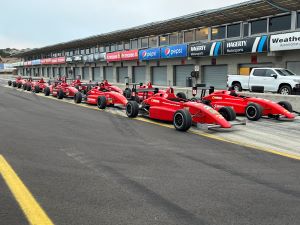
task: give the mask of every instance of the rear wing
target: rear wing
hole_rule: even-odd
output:
[[[206,95],[207,90],[208,90],[210,95],[211,94],[215,91],[215,88],[212,86],[208,86],[205,84],[196,84],[192,89],[192,94],[194,98],[197,94],[199,89],[200,90],[201,90],[200,100],[201,99],[203,99]]]

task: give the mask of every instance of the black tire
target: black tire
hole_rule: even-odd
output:
[[[278,104],[290,112],[293,112],[293,108],[291,104],[292,103],[290,103],[286,101],[280,101],[282,102],[278,102]]]
[[[78,104],[82,102],[82,93],[81,92],[77,92],[74,97],[74,101],[77,105]]]
[[[58,93],[57,94],[57,98],[59,99],[63,99],[64,97],[64,93],[62,89],[59,89]]]
[[[17,87],[17,85],[16,81],[13,81],[12,84],[13,87]]]
[[[246,108],[245,113],[247,118],[252,121],[256,121],[260,119],[262,116],[262,114],[263,110],[261,106],[255,103],[250,103]]]
[[[29,91],[31,91],[32,88],[31,85],[25,85],[27,86],[26,90]]]
[[[190,112],[186,110],[183,109],[181,110],[176,111],[173,117],[173,124],[176,130],[181,131],[187,131],[192,125],[192,118]]]
[[[139,104],[141,101],[139,97],[137,96],[131,96],[131,100],[137,102]]]
[[[240,83],[234,83],[232,86],[232,90],[234,90],[238,92],[242,91],[242,87]]]
[[[106,107],[106,105],[107,101],[105,96],[99,96],[97,100],[97,107],[100,109],[105,109]]]
[[[278,92],[280,93],[278,94],[287,95],[292,95],[292,90],[291,86],[287,85],[284,85],[280,87]]]
[[[17,86],[17,88],[20,88],[18,89],[22,88],[22,83],[18,83]]]
[[[27,90],[27,84],[23,84],[23,89],[24,91]]]
[[[35,91],[35,93],[39,93],[40,92],[40,88],[37,84],[34,89]]]
[[[79,86],[77,85],[75,87],[79,92]]]
[[[134,118],[138,116],[139,112],[139,104],[135,101],[129,101],[126,106],[126,113],[129,118]]]
[[[180,92],[176,94],[177,97],[183,99],[187,99],[186,94],[182,92]]]
[[[131,90],[132,89],[126,88],[124,92],[123,93],[124,96],[128,99],[130,99],[132,95]]]
[[[49,96],[50,94],[50,88],[49,87],[45,87],[44,92],[45,96]]]
[[[8,86],[12,86],[12,81],[10,79],[8,82]]]
[[[234,121],[236,118],[236,112],[232,109],[234,108],[228,107],[223,107],[219,109],[219,113],[228,121]]]

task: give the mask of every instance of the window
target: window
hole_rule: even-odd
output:
[[[149,47],[157,47],[158,45],[158,37],[156,36],[152,37],[149,37]]]
[[[163,35],[159,37],[159,45],[161,46],[165,46],[169,44],[169,36],[167,35]]]
[[[241,33],[240,31],[241,25],[239,24],[235,24],[231,25],[228,25],[227,28],[227,38],[238,37],[240,37]]]
[[[178,44],[178,33],[173,33],[169,35],[169,44],[172,45]]]
[[[83,55],[85,54],[85,50],[83,48],[81,51],[80,49],[80,54]]]
[[[117,44],[117,49],[118,51],[122,51],[124,48],[123,43],[121,42]]]
[[[110,52],[110,46],[106,46],[105,48],[105,52]]]
[[[256,69],[253,74],[255,76],[265,77],[269,77],[273,74],[274,74],[276,73],[272,70],[268,69]]]
[[[184,42],[193,42],[194,40],[194,31],[193,30],[191,31],[185,31],[184,34]]]
[[[297,28],[300,28],[300,11],[297,16]]]
[[[124,44],[124,48],[125,50],[129,50],[130,48],[130,43],[129,42],[125,42]]]
[[[207,40],[208,38],[208,28],[199,28],[201,29],[197,29],[196,32],[196,41],[203,40]]]
[[[68,50],[66,53],[66,56],[70,56],[70,52]]]
[[[85,54],[88,54],[86,55],[90,54],[90,49],[86,49],[85,52]]]
[[[263,20],[259,20],[251,22],[251,34],[253,34],[266,33],[267,31],[267,19],[261,19]]]
[[[138,40],[137,39],[135,40],[131,40],[131,49],[138,49]]]
[[[104,46],[100,46],[99,50],[101,53],[105,52],[105,47]]]
[[[243,33],[244,37],[248,37],[249,35],[249,25],[250,24],[247,23],[243,24],[243,29],[244,29]]]
[[[95,49],[97,48],[93,47],[91,49],[90,47],[90,51],[91,55],[93,53],[95,53]]]
[[[117,51],[116,50],[116,45],[114,44],[113,43],[110,47],[111,52]]]
[[[184,43],[183,42],[183,32],[180,32],[178,35],[178,44]]]
[[[224,26],[220,26],[222,27],[218,27],[212,28],[212,40],[220,39],[224,39],[226,34],[226,27]]]
[[[286,30],[290,30],[291,28],[291,15],[283,15],[285,16],[281,16],[270,18],[269,23],[269,32],[273,32]]]
[[[141,39],[140,40],[140,48],[148,48],[148,38],[143,38]]]
[[[95,53],[99,53],[99,48],[97,47],[95,47]]]

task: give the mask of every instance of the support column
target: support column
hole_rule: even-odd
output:
[[[117,67],[115,65],[112,67],[113,71],[113,83],[117,83]]]
[[[174,84],[174,66],[172,65],[167,65],[167,86],[173,86]]]
[[[89,68],[89,80],[92,81],[93,81],[93,68],[91,65]]]
[[[146,70],[145,68],[146,72],[145,77],[145,83],[150,82],[152,82],[151,75],[151,67],[148,63],[146,66]]]
[[[133,66],[128,66],[128,72],[129,82],[132,82],[133,76]]]
[[[100,80],[103,81],[104,79],[104,66],[100,66],[99,69],[100,67]]]

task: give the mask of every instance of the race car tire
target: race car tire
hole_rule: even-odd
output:
[[[50,88],[49,87],[45,87],[44,92],[45,96],[49,96],[50,94]]]
[[[40,88],[37,84],[34,89],[35,91],[35,93],[39,93],[40,92]]]
[[[77,105],[78,104],[82,102],[82,96],[81,92],[77,92],[74,97],[74,101]]]
[[[290,112],[293,112],[293,108],[291,104],[292,103],[290,103],[286,101],[280,101],[282,102],[278,102],[278,104]]]
[[[236,118],[236,112],[230,107],[223,107],[219,109],[219,113],[228,121],[234,121]]]
[[[64,97],[64,93],[62,89],[60,89],[57,94],[57,98],[59,99],[63,99]]]
[[[173,124],[176,130],[181,131],[187,131],[192,125],[192,118],[190,112],[186,110],[179,110],[175,112],[173,119]]]
[[[105,96],[99,96],[97,100],[97,107],[100,109],[105,109],[106,107],[107,100]]]
[[[187,99],[186,94],[182,92],[180,92],[176,94],[177,98],[183,99]]]
[[[140,98],[137,96],[131,96],[131,100],[137,102],[139,105],[140,101]]]
[[[17,87],[17,83],[14,81],[13,80],[12,85],[13,87]]]
[[[27,86],[26,90],[29,91],[31,91],[32,88],[31,85],[25,85]]]
[[[17,85],[17,89],[18,87],[19,89],[22,87],[22,83],[18,83]]]
[[[231,88],[233,89],[231,90],[234,90],[238,92],[242,91],[242,87],[240,83],[234,83]]]
[[[132,89],[126,88],[124,92],[123,93],[124,96],[128,99],[130,99],[132,95],[131,90]]]
[[[285,95],[291,95],[292,93],[292,88],[288,85],[284,85],[280,87],[278,92],[280,93],[278,94]]]
[[[139,104],[135,101],[129,101],[126,106],[126,113],[129,118],[134,118],[138,116],[139,110]]]
[[[12,81],[10,79],[8,82],[8,86],[12,86]]]
[[[27,84],[23,84],[23,89],[24,91],[27,90]]]
[[[79,90],[79,86],[77,85],[74,87],[78,90]]]
[[[245,113],[247,118],[252,121],[258,121],[262,116],[262,114],[263,110],[261,106],[255,103],[250,103],[246,108]]]

